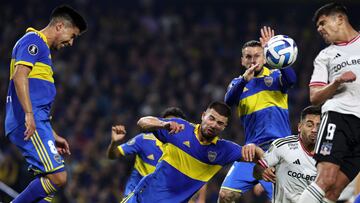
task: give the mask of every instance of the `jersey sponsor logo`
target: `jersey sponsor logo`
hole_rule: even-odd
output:
[[[323,156],[329,155],[330,155],[330,154],[332,147],[333,144],[329,142],[324,142],[321,147],[320,152],[320,154],[325,155]]]
[[[301,165],[300,162],[300,161],[301,160],[297,159],[292,163],[294,164]]]
[[[316,175],[312,176],[307,174],[300,173],[292,171],[288,171],[288,176],[299,179],[303,179],[309,181],[314,181],[316,177]]]
[[[266,86],[270,87],[273,83],[273,78],[270,76],[268,76],[264,78],[264,82]]]
[[[208,151],[208,158],[210,162],[216,161],[215,160],[217,156],[217,153],[212,151]]]
[[[29,54],[34,56],[35,55],[38,53],[38,47],[34,44],[32,44],[28,46],[28,50]]]
[[[338,72],[339,71],[343,68],[347,66],[354,65],[359,65],[360,63],[360,59],[354,59],[350,60],[344,61],[340,63],[339,63],[332,68],[334,72]]]
[[[298,149],[298,143],[289,143],[288,146],[290,150],[293,150]]]

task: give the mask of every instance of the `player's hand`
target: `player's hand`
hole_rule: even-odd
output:
[[[70,150],[69,145],[66,139],[58,135],[55,138],[55,143],[58,153],[62,155],[66,154],[70,155],[71,154]]]
[[[255,65],[251,65],[250,68],[246,69],[245,74],[244,72],[243,77],[247,82],[251,80],[254,76],[256,68],[260,67],[259,66],[259,64],[253,64]]]
[[[352,82],[356,80],[356,75],[351,71],[347,71],[345,72],[334,80],[340,84],[347,82]]]
[[[262,178],[266,181],[270,182],[275,183],[276,180],[275,169],[274,167],[270,167],[266,169],[265,169],[262,175]]]
[[[111,136],[112,142],[118,142],[124,140],[126,133],[126,131],[125,126],[121,125],[114,125],[116,126],[112,126],[112,134]]]
[[[32,112],[30,113],[25,113],[25,123],[26,129],[24,133],[25,138],[23,139],[25,140],[29,140],[32,135],[34,134],[36,127],[33,113]]]
[[[242,147],[242,154],[243,160],[250,162],[252,162],[255,158],[256,145],[252,143],[248,144]]]
[[[165,122],[164,124],[164,128],[168,130],[169,132],[169,134],[175,134],[183,130],[184,130],[184,125],[182,124],[180,124],[176,122],[171,121],[169,122]]]
[[[259,39],[261,43],[262,47],[265,47],[266,43],[274,36],[274,30],[270,28],[272,27],[270,27],[264,26],[260,31],[261,31],[261,37]]]

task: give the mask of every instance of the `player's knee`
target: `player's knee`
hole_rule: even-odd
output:
[[[58,187],[63,187],[67,182],[67,173],[64,171],[61,172],[52,174],[48,174],[47,176],[52,182],[54,184]]]
[[[325,174],[323,175],[318,177],[316,181],[316,184],[321,187],[324,191],[329,191],[331,188],[336,182],[336,177],[335,175]]]
[[[240,198],[241,194],[242,193],[237,192],[224,189],[221,189],[219,193],[219,201],[217,202],[222,203],[230,203],[235,202]]]

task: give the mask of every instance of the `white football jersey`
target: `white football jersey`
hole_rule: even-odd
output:
[[[270,147],[265,153],[263,158],[266,163],[268,167],[275,167],[276,178],[276,182],[273,189],[273,203],[296,203],[299,197],[309,184],[315,180],[317,174],[315,164],[316,162],[311,155],[306,152],[303,147],[299,140],[297,135],[278,139],[273,142]]]
[[[333,44],[322,50],[318,55],[314,61],[314,69],[309,86],[325,85],[332,82],[336,78],[346,71],[352,71],[358,78],[353,82],[342,84],[334,95],[326,101],[322,107],[322,112],[333,111],[340,113],[354,115],[360,118],[360,34],[352,40],[348,42],[339,44]]]

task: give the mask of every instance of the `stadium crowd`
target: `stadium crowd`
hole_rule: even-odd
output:
[[[180,107],[193,122],[199,122],[202,108],[214,100],[223,100],[228,83],[243,72],[240,63],[241,46],[246,41],[259,38],[261,26],[267,25],[273,27],[277,34],[286,34],[295,39],[299,49],[298,59],[294,66],[299,81],[289,93],[289,107],[292,129],[296,133],[299,111],[309,104],[308,85],[313,68],[312,62],[318,52],[325,46],[316,32],[315,26],[311,20],[312,14],[320,4],[314,3],[288,3],[257,1],[245,3],[240,1],[150,1],[104,2],[76,0],[69,3],[85,15],[89,25],[88,31],[68,50],[53,53],[57,91],[56,101],[53,107],[52,120],[54,129],[69,141],[72,155],[65,158],[69,177],[68,187],[57,197],[56,202],[100,203],[119,202],[126,181],[132,166],[132,158],[126,158],[122,160],[111,161],[106,158],[106,148],[110,140],[111,125],[121,123],[127,127],[128,139],[140,132],[135,123],[139,117],[145,115],[158,115],[165,108],[171,106]],[[3,125],[4,121],[6,92],[8,84],[10,56],[12,47],[28,26],[39,28],[45,25],[46,19],[56,2],[43,2],[39,0],[27,0],[29,1],[3,2],[0,8],[1,17],[0,50],[0,180],[21,192],[31,179],[22,156],[4,135]],[[228,170],[223,171],[208,183],[207,202],[216,202],[220,185]],[[242,144],[243,132],[234,113],[232,121],[224,137]],[[251,195],[245,197],[242,202],[258,202],[263,201]],[[360,9],[360,3],[349,2],[348,7],[352,10]],[[0,191],[0,201],[8,202],[10,198]]]

